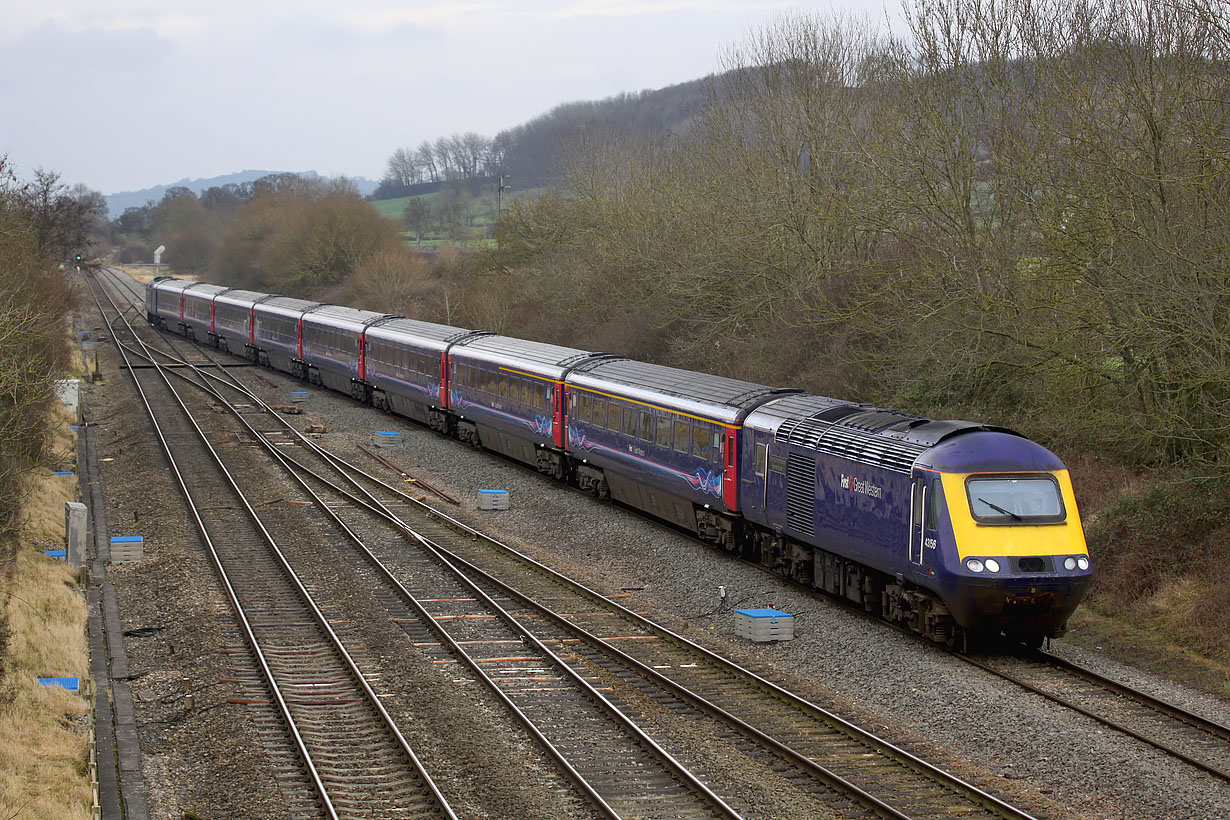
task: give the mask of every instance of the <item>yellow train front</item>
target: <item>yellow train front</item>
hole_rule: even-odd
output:
[[[909,572],[919,585],[932,589],[957,624],[971,633],[1004,633],[1032,644],[1061,633],[1092,579],[1092,570],[1068,470],[1056,456],[1032,441],[1006,432],[977,429],[948,439],[920,455],[914,466],[915,519],[912,523]]]
[[[1005,635],[1032,644],[1060,633],[1091,582],[1092,570],[1068,472],[1058,457],[1040,445],[1004,429],[968,421],[933,420],[818,396],[798,394],[771,398],[748,415],[741,434],[740,509],[747,522],[744,553],[788,577],[842,597],[936,641],[965,645],[969,637]]]

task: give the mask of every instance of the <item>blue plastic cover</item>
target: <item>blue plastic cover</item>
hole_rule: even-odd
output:
[[[78,691],[80,687],[80,680],[76,677],[64,677],[60,678],[52,677],[47,678],[41,677],[37,681],[44,686],[54,686],[74,691]]]
[[[791,614],[771,608],[759,608],[755,609],[746,609],[736,610],[736,613],[748,616],[754,618],[762,618],[793,617]]]
[[[139,543],[143,542],[143,536],[118,536],[111,538],[111,543]]]

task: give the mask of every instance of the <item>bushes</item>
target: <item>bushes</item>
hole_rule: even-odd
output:
[[[1211,658],[1230,664],[1230,569],[1226,559],[1230,554],[1230,480],[1169,476],[1108,504],[1087,521],[1087,537],[1096,572],[1087,604],[1103,614],[1122,617]]]
[[[397,227],[351,191],[305,185],[299,189],[258,196],[240,210],[222,234],[211,270],[213,280],[282,293],[305,293],[346,282],[367,258],[382,251],[395,251],[402,246]]]
[[[48,431],[47,410],[54,397],[55,381],[67,368],[69,352],[66,336],[66,319],[72,303],[69,287],[58,267],[38,243],[38,234],[22,202],[23,190],[7,173],[6,162],[0,158],[0,541],[9,542],[19,522],[21,477],[41,460]],[[7,543],[0,564],[0,572],[11,566],[12,542]]]
[[[66,320],[71,306],[70,288],[51,255],[55,248],[47,243],[47,236],[84,235],[82,226],[62,226],[47,221],[57,213],[74,215],[74,209],[45,209],[40,213],[30,205],[31,189],[16,182],[4,157],[0,157],[0,592],[0,662],[7,656],[9,629],[6,619],[8,594],[16,564],[17,541],[23,519],[23,492],[29,470],[42,463],[51,425],[49,408],[54,400],[55,381],[67,368],[69,357]],[[42,202],[58,200],[58,192],[45,186],[35,191]],[[0,683],[0,698],[13,691]]]

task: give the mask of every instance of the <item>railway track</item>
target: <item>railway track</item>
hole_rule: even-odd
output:
[[[189,406],[161,367],[135,368],[128,347],[145,347],[116,304],[100,289],[94,295],[135,385],[232,606],[238,631],[247,647],[233,645],[229,651],[250,650],[260,674],[238,681],[251,699],[270,705],[283,718],[279,728],[269,721],[256,721],[270,745],[293,751],[302,777],[287,777],[288,753],[274,758],[289,810],[295,816],[340,818],[359,817],[452,818],[457,817],[380,702],[376,686],[360,669],[369,663],[361,649],[349,646],[324,616],[308,588],[298,578]],[[216,435],[220,418],[210,416],[211,431]],[[271,736],[280,730],[282,743]]]
[[[525,636],[510,616],[499,617],[499,606],[493,600],[485,603],[495,614],[454,619],[452,627],[439,630],[442,637],[454,646],[475,675],[484,677],[521,716],[536,712],[543,718],[523,721],[579,787],[607,817],[736,818],[740,816],[605,700],[604,696],[564,659],[544,645],[524,646]],[[217,388],[227,386],[242,392],[243,386],[226,372],[217,358],[202,350],[205,359],[186,371],[176,373],[236,411]],[[287,441],[251,426],[240,412],[233,417],[251,438],[266,444],[272,457],[287,463],[277,449]],[[439,624],[403,589],[404,613],[412,619],[418,615]],[[528,675],[516,675],[503,668],[488,674],[492,664],[519,666]],[[545,674],[557,685],[540,687],[531,676]],[[516,657],[504,657],[504,643],[515,644],[520,651]],[[223,375],[204,379],[205,367],[216,367]],[[146,349],[140,355],[164,359],[170,355]],[[317,496],[326,515],[332,513],[332,505]],[[239,397],[259,400],[243,391]],[[178,359],[170,364],[181,366],[188,363]]]
[[[1046,652],[1029,651],[995,656],[961,656],[968,663],[1167,753],[1226,782],[1230,782],[1230,727],[1221,724]]]
[[[631,690],[619,699],[627,711],[635,691],[665,709],[714,722],[715,730],[751,755],[772,755],[789,779],[821,798],[826,810],[840,815],[904,818],[975,817],[1030,817],[1026,813],[813,705],[414,499],[320,449],[279,419],[301,444],[294,458],[261,435],[273,455],[334,499],[319,498],[321,506],[344,526],[383,576],[392,600],[389,608],[422,645],[444,651],[513,701],[525,701],[528,708],[514,707],[574,769],[608,773],[607,781],[597,790],[643,802],[646,797],[610,775],[612,765],[595,760],[593,740],[577,740],[576,727],[550,704],[563,679],[602,678]],[[363,515],[382,517],[424,548],[414,567],[395,554],[377,555],[355,534]],[[345,473],[353,488],[345,489],[324,476],[330,468]],[[652,781],[648,794],[657,794],[680,775]],[[427,561],[437,568],[434,580],[423,587]],[[437,576],[445,567],[454,579],[449,587]],[[485,673],[494,664],[500,667],[499,680]],[[311,466],[299,458],[305,453],[319,462]],[[245,390],[244,399],[260,403],[255,395]],[[671,809],[668,816],[694,816]],[[653,744],[643,733],[638,745]],[[463,647],[484,647],[480,655]]]

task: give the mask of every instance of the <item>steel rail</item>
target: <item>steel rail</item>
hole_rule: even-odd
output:
[[[446,646],[502,700],[519,722],[530,731],[583,790],[612,818],[620,817],[609,804],[542,733],[524,711],[517,706],[467,651],[438,623],[421,603],[326,501],[305,482],[303,475],[309,476],[343,497],[375,513],[385,505],[376,499],[368,503],[264,441],[267,450],[314,499],[320,509],[334,519],[371,565],[405,604],[411,607]],[[603,695],[503,607],[469,579],[430,541],[403,525],[400,529],[419,543],[440,564],[471,590],[513,630],[527,639],[557,667],[572,679],[606,713],[631,733],[725,816],[734,820],[741,816],[618,709]],[[391,521],[397,521],[397,517],[385,508]]]
[[[278,559],[287,576],[309,608],[366,695],[370,705],[379,715],[447,818],[457,820],[457,816],[390,715],[331,625],[295,572],[241,489],[171,383],[166,373],[151,356],[147,356],[168,388],[252,520]],[[210,551],[233,605],[241,618],[245,633],[258,657],[260,665],[275,696],[329,814],[334,819],[337,815],[324,783],[300,733],[225,569],[202,520],[146,395],[131,368],[131,363],[122,345],[115,340],[174,472],[176,479]],[[117,305],[103,289],[104,294],[139,345],[148,352],[150,348],[140,339]],[[105,311],[95,295],[96,304],[106,321]]]
[[[190,494],[184,478],[146,393],[133,372],[125,346],[115,338],[115,330],[97,296],[91,292],[98,309],[111,330],[112,339],[115,343],[150,419],[190,513],[205,543],[244,633],[251,646],[298,751],[308,770],[309,776],[330,818],[340,820],[309,750],[296,725],[285,698],[278,685],[268,661],[256,637],[251,622],[225,569],[198,509]],[[113,304],[118,319],[123,319],[122,311]],[[178,402],[180,397],[171,389]],[[160,369],[160,375],[170,384]]]
[[[1031,683],[1012,673],[996,667],[992,664],[967,655],[957,655],[966,662],[986,672],[1009,682],[1155,748],[1220,779],[1230,782],[1230,772],[1192,756],[1164,742],[1134,729],[1045,688]],[[1218,737],[1224,741],[1230,741],[1230,728],[1194,714],[1121,683],[1113,681],[1075,664],[1038,651],[1034,656],[1018,656],[1052,668],[1076,678],[1083,679],[1117,695],[1133,700],[1156,713]]]
[[[278,416],[279,421],[303,443],[326,459],[352,470],[398,496],[405,502],[420,507],[430,516],[474,537],[479,538],[554,578],[558,582],[575,589],[593,599],[620,610],[621,614],[637,622],[643,627],[705,656],[712,662],[771,691],[777,696],[837,727],[924,775],[940,783],[957,788],[988,808],[1009,817],[1026,818],[1030,816],[1000,799],[888,742],[883,740],[821,707],[808,701],[698,644],[649,620],[501,542],[476,530],[447,514],[406,494],[321,448]],[[829,784],[844,783],[838,787],[857,795],[861,790],[786,746],[732,715],[731,719],[741,724],[762,742],[766,740],[780,752],[797,761],[806,759],[813,771],[822,779],[827,775],[835,779]],[[651,670],[651,676],[665,681],[674,689],[686,695],[711,713],[725,713],[722,709],[682,686]],[[864,791],[869,808],[891,817],[906,816]],[[391,524],[404,528],[408,526],[392,513],[386,513]],[[608,646],[625,661],[640,665],[637,660]],[[245,388],[239,388],[245,396],[263,404],[259,398]],[[365,504],[357,497],[350,494],[349,499],[358,504]],[[449,553],[455,560],[465,563],[463,559]]]
[[[332,518],[403,602],[409,605],[466,666],[480,678],[559,764],[567,776],[602,811],[614,820],[622,817],[576,769],[474,659],[432,618],[430,614],[353,530],[303,478],[304,473],[340,494],[364,502],[279,450],[227,403],[238,420],[288,472],[313,499],[319,509]],[[690,788],[697,793],[724,817],[730,820],[742,820],[741,816],[697,777],[625,715],[592,685],[496,602],[475,586],[428,542],[420,538],[420,542],[438,562],[471,588],[512,629],[526,638],[557,667],[568,676],[612,720],[622,726]],[[185,373],[174,373],[220,400],[225,401],[220,392],[203,383],[192,381]],[[201,367],[187,363],[193,373],[199,376],[209,375]],[[242,386],[212,377],[232,388],[247,391]],[[369,495],[373,503],[382,504],[379,500]],[[415,535],[403,526],[402,531]],[[390,520],[398,520],[389,512]]]
[[[565,619],[452,552],[425,538],[385,507],[384,503],[347,476],[370,501],[345,491],[297,460],[263,442],[278,459],[286,461],[324,485],[330,485],[347,500],[381,517],[427,547],[447,556],[446,563],[455,562],[538,610],[573,633],[695,704],[717,718],[726,722],[757,742],[763,743],[812,773],[831,787],[845,793],[880,816],[897,820],[908,820],[908,816],[856,785],[678,683]],[[357,472],[408,502],[424,508],[434,517],[445,521],[485,540],[491,539],[393,487],[333,456],[310,439],[301,436],[302,441],[324,458],[348,468]],[[973,795],[975,799],[1003,816],[1024,819],[1031,816],[936,767],[931,774],[940,773],[934,779]],[[566,584],[580,589],[590,597],[629,612],[603,596],[563,576],[556,577],[565,579]],[[511,548],[492,541],[540,569],[546,567]],[[668,631],[667,632],[691,648],[704,648]],[[760,684],[775,685],[749,672]],[[906,752],[902,753],[908,758],[919,760]],[[886,744],[881,739],[875,738],[876,744]],[[336,518],[334,511],[328,508],[328,513]],[[843,722],[845,729],[854,726]],[[991,798],[989,806],[984,797]],[[824,710],[820,707],[808,704],[816,709]],[[370,560],[379,561],[373,555]],[[778,689],[778,694],[787,691]]]

